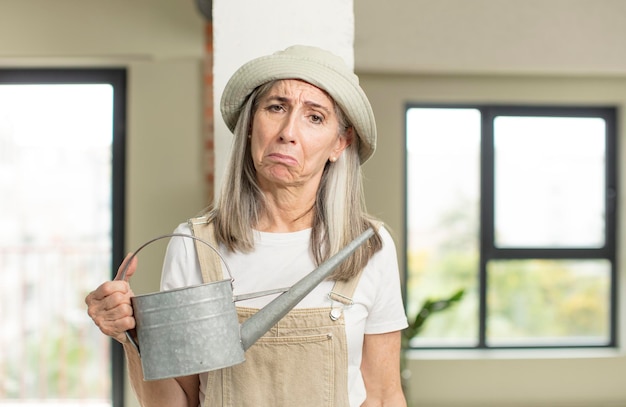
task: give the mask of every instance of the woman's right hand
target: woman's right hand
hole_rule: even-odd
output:
[[[95,290],[88,294],[84,301],[88,307],[88,314],[103,333],[115,339],[122,344],[128,342],[126,331],[131,330],[135,328],[135,321],[130,299],[134,295],[128,282],[130,278],[135,272],[137,265],[137,257],[132,258],[131,262],[128,267],[124,280],[119,280],[126,264],[129,261],[131,254],[128,254],[118,269],[117,274],[114,281],[108,281],[102,284]]]

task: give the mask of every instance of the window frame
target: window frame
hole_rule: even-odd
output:
[[[0,68],[0,83],[17,85],[40,84],[110,84],[113,88],[112,165],[112,193],[111,209],[112,213],[111,236],[112,241],[111,250],[111,278],[115,277],[117,270],[116,264],[120,264],[124,258],[125,248],[125,205],[126,175],[126,122],[127,100],[127,70],[123,68]],[[124,403],[125,365],[123,347],[116,341],[111,338],[111,398],[112,406],[123,407]]]
[[[534,349],[585,348],[614,348],[618,346],[618,299],[617,230],[618,184],[617,107],[610,106],[525,105],[413,103],[406,103],[404,113],[405,121],[404,138],[406,147],[407,130],[406,115],[411,108],[460,109],[477,109],[481,115],[480,168],[479,239],[478,289],[479,293],[478,314],[478,335],[475,346],[428,346],[410,347],[416,349]],[[604,197],[606,216],[604,246],[597,248],[569,248],[565,247],[553,248],[534,247],[514,248],[498,248],[495,243],[495,176],[494,119],[498,116],[569,117],[594,117],[604,119],[606,124],[605,143],[606,152]],[[525,260],[527,259],[550,259],[555,260],[600,259],[608,260],[611,264],[610,277],[610,295],[609,336],[607,345],[528,345],[522,346],[488,345],[486,333],[487,329],[487,284],[488,278],[487,265],[490,260]],[[408,195],[409,179],[407,157],[408,151],[403,151],[405,180],[404,217],[408,217]],[[408,226],[405,225],[404,232],[404,276],[406,282],[409,278],[408,261]],[[407,284],[403,284],[404,298],[407,299]]]

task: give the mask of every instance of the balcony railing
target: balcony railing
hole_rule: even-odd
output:
[[[2,351],[0,359],[0,406],[111,406],[110,340],[101,334],[87,315],[84,296],[109,277],[111,256],[109,244],[82,244],[70,246],[61,243],[48,245],[0,246],[0,347]]]

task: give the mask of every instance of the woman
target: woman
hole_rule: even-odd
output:
[[[234,280],[234,295],[290,286],[377,222],[365,213],[360,166],[375,152],[376,130],[372,109],[354,74],[339,57],[314,47],[294,46],[283,51],[248,62],[235,73],[226,86],[220,103],[224,120],[235,136],[233,150],[219,200],[204,216],[179,226],[175,233],[192,233],[216,241]],[[143,406],[406,406],[399,377],[400,333],[407,325],[401,299],[399,277],[394,242],[384,227],[380,227],[372,238],[345,261],[260,340],[246,351],[246,362],[230,368],[173,379],[143,382],[140,359],[123,332],[135,327],[129,298],[133,295],[126,281],[106,282],[86,298],[90,315],[103,332],[123,343],[134,390]],[[165,259],[161,285],[164,290],[200,284],[223,277],[219,271],[206,271],[207,254],[190,239],[171,239]],[[268,296],[236,303],[242,321],[273,298]],[[125,278],[132,276],[137,264],[131,264]]]

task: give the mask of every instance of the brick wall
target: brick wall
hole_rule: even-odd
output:
[[[205,23],[205,46],[204,69],[204,91],[203,104],[204,118],[203,129],[204,151],[204,178],[206,183],[207,197],[207,202],[213,202],[215,185],[215,154],[214,131],[214,106],[213,95],[214,91],[213,78],[213,24],[210,20]]]

